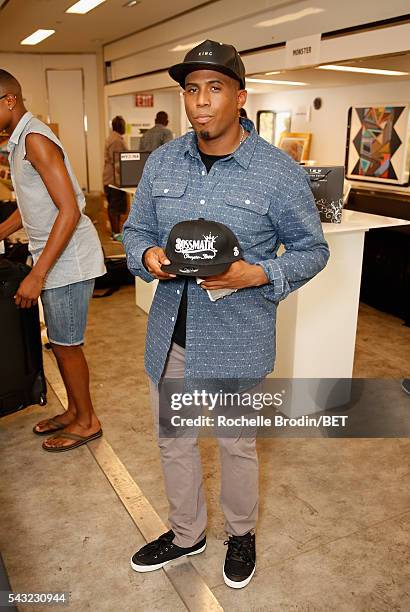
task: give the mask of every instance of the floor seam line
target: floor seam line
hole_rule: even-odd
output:
[[[183,562],[175,562],[173,566],[166,566],[162,568],[166,576],[172,587],[184,606],[189,610],[194,609],[199,612],[202,608],[204,612],[223,611],[223,609],[214,595],[211,588],[207,584],[190,560],[185,558],[181,560]],[[137,498],[144,499],[143,504],[149,507],[149,512],[153,515],[154,519],[160,522],[166,530],[166,527],[152,505],[148,500],[137,483],[134,480],[109,443],[103,438],[86,445],[89,452],[97,464],[115,493],[119,501],[146,542],[149,541],[138,523],[124,501],[110,478],[97,458],[98,449],[105,449],[105,451],[114,455],[116,461],[121,467],[124,474],[124,478],[132,482],[137,491]],[[60,396],[59,390],[54,387],[56,380],[57,386],[63,389],[62,395],[65,395],[62,379],[57,365],[49,354],[45,353],[46,361],[49,367],[55,369],[54,375],[50,377],[46,374],[47,381],[63,408],[66,409],[65,404]],[[194,599],[190,593],[185,594],[178,589],[178,584],[184,585],[187,577],[194,579],[200,592],[195,594]],[[193,600],[195,604],[195,608],[190,608],[186,600],[188,598]],[[203,608],[197,606],[198,598],[199,594],[199,600],[203,599]]]

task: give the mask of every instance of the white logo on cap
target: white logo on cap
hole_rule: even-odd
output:
[[[176,239],[175,246],[175,252],[182,253],[185,259],[194,260],[204,260],[213,259],[216,255],[218,251],[215,247],[215,242],[218,236],[214,236],[210,233],[209,235],[203,236],[203,239],[195,240],[190,240],[179,238]]]
[[[239,250],[237,246],[236,245],[233,249],[233,252],[234,256],[238,256],[239,254]]]
[[[190,274],[198,272],[200,270],[197,268],[179,268],[179,273],[188,273],[186,274],[192,273]]]
[[[213,54],[213,52],[211,51],[203,51],[198,53],[198,56],[212,56]]]

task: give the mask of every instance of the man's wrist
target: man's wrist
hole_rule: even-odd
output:
[[[147,264],[146,266],[145,258],[148,252],[149,251],[154,248],[156,248],[153,246],[146,248],[142,255],[141,260],[144,267],[148,272]]]
[[[264,285],[269,283],[269,280],[263,267],[258,264],[254,264],[251,266],[255,269],[253,270],[254,278],[254,286],[256,287]]]
[[[31,271],[32,276],[39,280],[44,281],[45,278],[47,274],[47,272],[37,268],[37,266],[34,266]]]

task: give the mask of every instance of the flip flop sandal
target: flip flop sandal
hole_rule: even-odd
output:
[[[55,426],[56,427],[47,429],[40,431],[36,430],[37,424],[34,426],[32,431],[37,435],[43,436],[44,435],[48,435],[56,432],[62,429],[64,429],[65,425],[64,425],[53,418],[51,418],[46,421],[49,423],[55,425]]]
[[[73,444],[65,446],[59,447],[49,447],[46,445],[46,441],[42,443],[42,448],[47,451],[56,453],[61,452],[68,451],[76,448],[102,436],[103,432],[101,428],[99,431],[91,435],[86,437],[71,433],[67,432],[58,433],[55,438],[59,437],[68,439],[76,441]]]

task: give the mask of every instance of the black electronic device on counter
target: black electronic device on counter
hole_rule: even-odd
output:
[[[342,218],[344,174],[345,170],[343,166],[303,166],[309,176],[310,184],[320,216],[321,221],[327,223],[340,223]]]
[[[119,187],[136,187],[140,181],[145,164],[150,152],[130,151],[126,151],[122,152],[114,152],[114,184]]]

